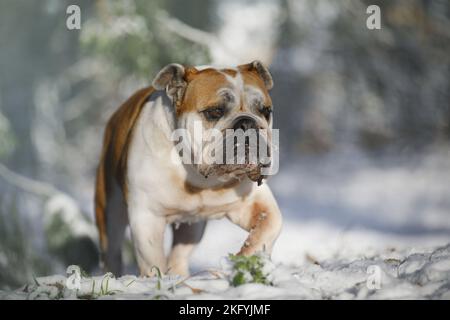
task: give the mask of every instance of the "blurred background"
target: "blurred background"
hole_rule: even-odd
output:
[[[280,172],[269,181],[285,217],[285,228],[273,252],[276,262],[301,265],[306,259],[326,259],[350,252],[356,256],[369,256],[373,250],[394,250],[401,247],[431,246],[450,242],[450,119],[449,96],[450,44],[449,2],[445,0],[346,1],[316,0],[229,1],[133,0],[114,1],[0,0],[0,288],[15,288],[37,276],[64,272],[68,264],[78,264],[89,273],[98,273],[97,233],[93,223],[93,186],[105,122],[114,110],[137,89],[150,83],[157,71],[167,63],[234,65],[260,59],[270,67],[275,83],[273,94],[275,127],[280,129]],[[216,265],[221,257],[238,249],[246,235],[227,221],[214,221],[208,225],[204,241],[194,255],[194,270]],[[72,3],[81,7],[81,30],[68,30],[66,9]],[[372,3],[381,7],[381,30],[368,30],[366,9]],[[125,259],[130,271],[136,270],[129,241],[125,249]]]

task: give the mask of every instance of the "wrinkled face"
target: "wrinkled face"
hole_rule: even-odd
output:
[[[267,166],[270,155],[270,148],[272,121],[272,102],[268,92],[272,85],[272,80],[267,70],[258,61],[250,64],[228,69],[218,69],[210,67],[196,68],[191,67],[184,69],[184,87],[176,98],[176,117],[177,127],[187,129],[191,138],[190,142],[193,152],[199,152],[201,160],[195,166],[199,173],[205,176],[215,175],[224,180],[246,176],[255,181],[261,181],[262,177],[260,172],[261,166]],[[265,151],[266,159],[261,161],[258,147]],[[182,87],[174,85],[175,89]],[[202,135],[197,134],[201,129]]]

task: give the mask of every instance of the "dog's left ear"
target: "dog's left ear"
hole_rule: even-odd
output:
[[[157,74],[152,83],[152,86],[157,90],[166,90],[167,94],[178,104],[182,99],[185,90],[187,85],[185,78],[185,67],[179,64],[174,63],[166,66]]]
[[[247,71],[253,71],[255,72],[260,76],[264,83],[267,90],[269,90],[273,88],[273,80],[271,75],[267,67],[263,65],[263,63],[258,60],[256,60],[252,62],[251,63],[239,66],[240,69]]]

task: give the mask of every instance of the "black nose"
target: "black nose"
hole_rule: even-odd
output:
[[[233,129],[236,130],[240,129],[244,131],[244,132],[250,129],[257,129],[257,124],[255,120],[249,117],[242,117],[240,118],[239,118],[234,122]]]

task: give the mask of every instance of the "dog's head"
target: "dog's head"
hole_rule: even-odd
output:
[[[263,177],[261,173],[261,168],[270,165],[270,154],[272,119],[272,103],[269,92],[273,85],[273,80],[267,68],[259,60],[233,68],[220,69],[209,67],[187,67],[177,64],[171,64],[163,68],[153,81],[153,87],[158,90],[164,90],[172,101],[175,109],[177,128],[185,129],[189,132],[191,149],[194,153],[200,151],[200,160],[194,165],[199,173],[205,176],[215,175],[223,180],[227,180],[232,177],[237,178],[247,175],[251,180],[260,182]],[[261,154],[257,152],[262,146],[266,147],[265,159],[261,159]],[[202,132],[201,137],[196,131],[200,126]]]

